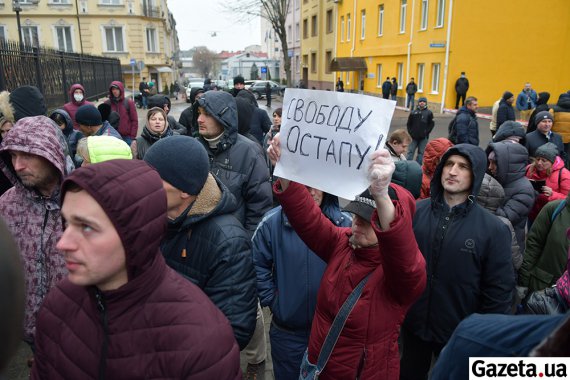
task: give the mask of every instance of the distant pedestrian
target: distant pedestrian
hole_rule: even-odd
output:
[[[531,85],[528,81],[524,86],[523,90],[518,94],[516,102],[516,107],[520,114],[520,119],[527,121],[532,113],[536,105],[538,98],[537,94],[535,90],[531,88]]]
[[[465,143],[477,146],[479,145],[479,128],[476,113],[478,109],[478,102],[477,98],[470,96],[465,100],[465,106],[462,106],[458,111],[456,115],[449,125],[449,140],[456,144],[461,144]]]
[[[536,106],[529,119],[526,130],[527,134],[536,130],[536,125],[535,118],[538,113],[544,111],[549,111],[550,109],[548,102],[550,98],[550,92],[541,92],[538,94],[538,98]]]
[[[139,84],[139,91],[141,94],[143,110],[148,108],[147,99],[148,95],[149,97],[150,92],[148,83],[146,81],[146,77],[143,77],[141,82]]]
[[[80,84],[74,84],[70,87],[69,94],[70,101],[64,104],[63,110],[67,112],[73,123],[74,129],[78,130],[79,126],[75,119],[75,114],[78,108],[86,104],[93,104],[85,99],[85,92],[84,87]]]
[[[491,132],[492,137],[496,134],[498,127],[497,122],[497,118],[499,106],[500,103],[502,99],[502,97],[494,102],[491,111],[491,119],[489,127]]]
[[[469,81],[466,77],[465,72],[461,72],[460,76],[456,81],[455,85],[456,97],[455,109],[459,109],[459,103],[461,99],[461,106],[464,106],[466,101],[466,95],[468,91],[470,86]]]
[[[392,84],[390,80],[390,77],[387,77],[385,81],[382,84],[382,95],[384,99],[389,99],[390,97],[391,90]]]
[[[406,92],[407,96],[406,103],[406,107],[409,111],[413,111],[413,110],[415,106],[415,95],[418,90],[417,84],[414,82],[414,78],[412,77],[406,87]]]
[[[265,89],[266,105],[269,109],[271,106],[272,94],[272,90],[270,82],[268,82],[270,81],[266,82]]]
[[[398,82],[397,81],[395,77],[393,77],[392,80],[390,93],[391,95],[391,99],[397,101]]]
[[[138,117],[135,104],[132,99],[125,98],[123,82],[117,81],[113,81],[109,87],[109,99],[105,101],[111,106],[111,110],[117,112],[120,117],[120,122],[118,132],[125,142],[129,145],[136,137],[138,133]]]
[[[418,99],[418,107],[410,113],[407,123],[407,130],[412,139],[408,148],[407,156],[407,160],[413,160],[416,149],[418,151],[416,160],[421,166],[422,164],[423,156],[430,134],[434,127],[434,119],[432,111],[427,108],[427,100],[424,96]]]
[[[412,140],[412,138],[408,132],[404,129],[397,129],[390,134],[386,142],[385,147],[388,150],[393,161],[405,161],[408,148]]]
[[[234,97],[236,97],[239,92],[245,88],[245,81],[243,76],[239,75],[238,75],[234,77],[233,82],[234,87],[228,92]],[[204,89],[204,92],[206,92],[206,89]]]
[[[344,83],[339,76],[338,79],[336,83],[336,91],[339,92],[344,92]]]
[[[499,103],[499,107],[497,112],[497,116],[496,123],[498,129],[504,122],[509,121],[515,121],[515,113],[513,107],[514,100],[514,96],[510,91],[505,91],[503,94],[501,99]]]

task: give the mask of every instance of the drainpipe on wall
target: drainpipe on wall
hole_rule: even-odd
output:
[[[446,50],[444,68],[444,79],[442,93],[441,105],[440,109],[440,113],[443,113],[446,91],[447,87],[448,73],[449,57],[450,45],[450,41],[452,22],[452,18],[453,0],[449,0],[448,21],[447,37],[446,44]]]
[[[333,8],[334,6],[334,16],[335,24],[333,30],[334,28],[334,41],[332,57],[337,58],[337,44],[338,40],[337,29],[338,11],[338,3],[334,3]],[[333,91],[336,92],[336,79],[339,75],[339,72],[335,71],[335,74],[333,80]],[[328,64],[330,65],[330,61]]]
[[[352,46],[351,50],[350,57],[353,57],[354,52],[355,48],[356,34],[356,18],[357,4],[357,0],[354,0],[354,6],[352,18],[352,25],[353,29],[352,36]],[[356,83],[356,88],[354,88],[358,91],[360,87],[359,88],[360,84]],[[354,82],[356,82],[354,74],[353,77],[353,88],[354,86]]]
[[[411,52],[411,48],[413,41],[413,36],[414,16],[415,4],[415,0],[413,0],[412,3],[411,21],[409,42],[407,46],[407,64],[406,83],[410,82],[409,81],[410,75],[410,68]],[[406,102],[407,100],[407,93],[406,95]]]

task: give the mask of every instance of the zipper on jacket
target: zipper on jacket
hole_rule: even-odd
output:
[[[366,359],[366,347],[363,347],[360,359],[356,376],[356,380],[359,380],[361,377],[362,372],[364,368]]]
[[[101,354],[99,364],[99,374],[98,378],[101,380],[105,379],[106,367],[106,363],[108,347],[108,323],[107,314],[104,297],[102,293],[97,289],[95,295],[97,303],[97,307],[100,313],[104,332],[103,343],[101,350]]]

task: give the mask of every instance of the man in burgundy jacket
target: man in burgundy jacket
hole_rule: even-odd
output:
[[[125,142],[130,146],[131,142],[136,139],[138,128],[138,118],[135,105],[132,99],[125,98],[123,82],[117,81],[113,81],[109,87],[109,99],[104,102],[111,106],[111,111],[114,111],[118,113],[120,117],[120,121],[118,131]]]
[[[317,304],[310,335],[308,349],[308,362],[316,364],[319,353],[335,317],[344,302],[356,286],[366,275],[371,274],[360,298],[348,318],[329,359],[319,379],[399,379],[398,335],[400,326],[408,309],[424,290],[426,283],[425,262],[416,242],[412,228],[412,216],[415,210],[415,202],[409,191],[390,183],[395,166],[387,150],[382,149],[371,154],[371,164],[368,171],[371,186],[345,208],[354,214],[352,227],[337,227],[323,215],[304,185],[283,179],[276,182],[274,190],[294,229],[308,247],[327,263],[318,293]],[[280,157],[279,136],[268,149],[268,153],[274,164]]]

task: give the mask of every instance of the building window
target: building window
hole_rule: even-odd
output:
[[[104,40],[106,45],[104,47],[106,52],[124,52],[123,33],[123,27],[104,27],[104,32],[105,36]]]
[[[382,66],[381,64],[377,64],[376,69],[376,77],[377,81],[376,86],[377,88],[381,88],[382,84]]]
[[[292,34],[292,26],[290,25],[288,25],[287,34],[287,42],[290,43],[293,37]]]
[[[438,63],[432,65],[432,77],[431,88],[431,92],[437,94],[439,91],[440,71],[440,64]]]
[[[297,54],[297,56],[295,56],[295,63],[296,73],[299,73],[300,71],[300,58]]]
[[[0,43],[2,42],[6,42],[7,40],[6,30],[5,26],[1,25],[0,26]]]
[[[347,25],[346,40],[349,41],[351,40],[351,16],[349,13],[347,16]]]
[[[73,52],[72,40],[71,33],[71,26],[59,26],[55,28],[56,36],[57,38],[58,50],[63,51],[69,52]]]
[[[309,20],[305,19],[303,21],[303,39],[307,39],[308,37],[308,21]]]
[[[329,34],[333,32],[333,11],[332,9],[328,9],[326,13],[326,33]]]
[[[99,0],[99,4],[102,5],[121,5],[121,1],[123,0]]]
[[[61,4],[63,5],[67,4],[70,4],[70,0],[50,0],[49,3],[50,4],[59,4],[57,5]]]
[[[437,0],[437,12],[436,23],[436,27],[442,27],[444,26],[445,6],[445,0]]]
[[[314,14],[311,18],[311,36],[313,37],[318,36],[318,31],[317,16],[315,15]]]
[[[303,65],[304,69],[306,67],[308,67],[308,55],[303,55],[302,60]]]
[[[383,34],[384,13],[384,4],[380,4],[378,10],[378,36],[382,36]]]
[[[400,23],[399,32],[401,33],[405,33],[406,27],[406,18],[407,4],[407,0],[401,0],[400,19]]]
[[[299,23],[296,23],[295,26],[295,35],[296,41],[299,41],[300,39],[300,27]]]
[[[325,72],[326,74],[330,74],[331,73],[330,66],[332,59],[332,52],[330,51],[326,51],[325,58]]]
[[[150,52],[158,52],[157,47],[156,29],[152,28],[147,28],[146,30],[147,44],[147,51]]]
[[[426,30],[427,28],[428,22],[428,18],[429,0],[422,0],[421,3],[421,15],[420,30]]]
[[[39,46],[39,42],[38,27],[36,26],[22,26],[21,30],[22,34],[22,39],[24,44],[27,45],[35,46]]]
[[[424,86],[425,66],[425,64],[423,63],[419,63],[418,66],[417,76],[417,80],[418,92],[423,92]]]
[[[341,15],[340,22],[340,41],[343,42],[344,40],[345,21],[344,16],[343,15],[342,17]]]
[[[366,17],[366,12],[367,11],[363,10],[361,12],[361,40],[364,40],[365,38]]]
[[[317,71],[317,55],[314,51],[312,54],[311,52],[311,71],[312,73],[316,73]]]
[[[402,89],[403,87],[403,63],[397,63],[397,75],[398,89]]]

